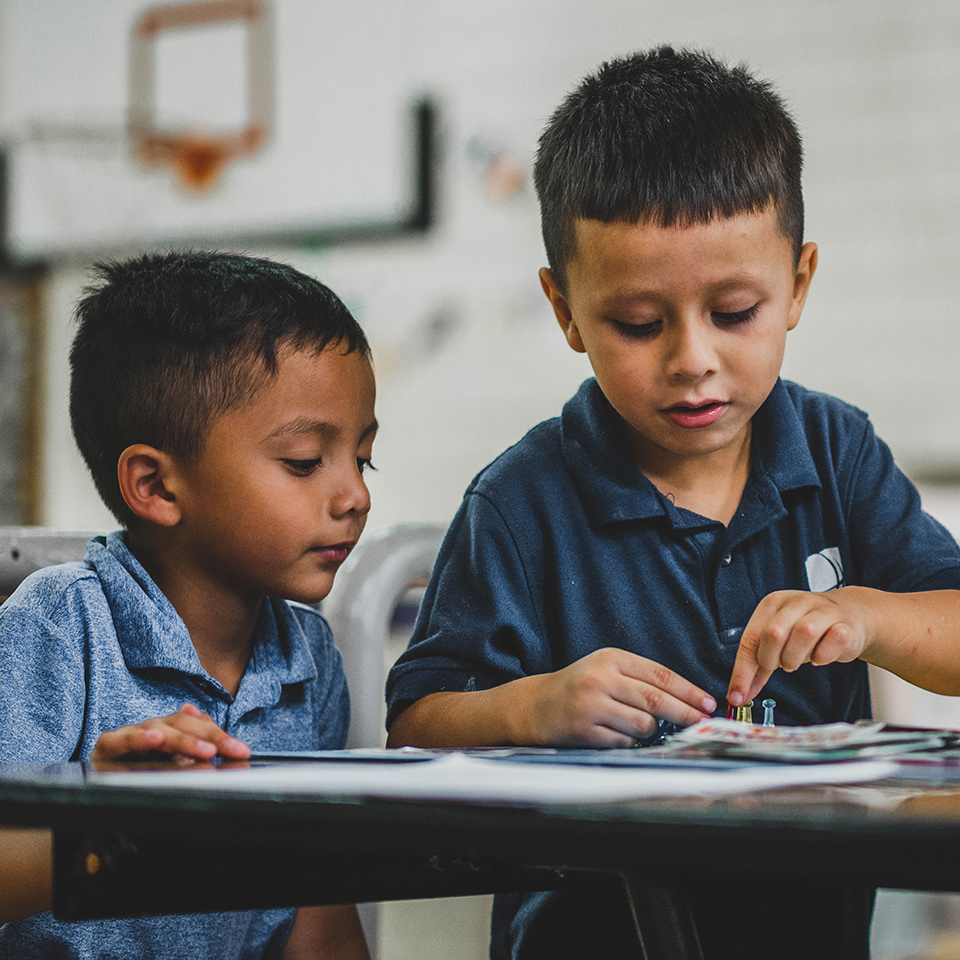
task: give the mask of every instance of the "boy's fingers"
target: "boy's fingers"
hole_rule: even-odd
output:
[[[810,662],[816,665],[824,665],[835,662],[849,662],[856,658],[856,654],[850,647],[851,633],[849,626],[843,623],[833,623],[817,644],[810,657]]]
[[[703,720],[703,714],[692,711],[687,707],[672,711],[668,710],[654,712],[625,704],[617,704],[607,719],[604,727],[621,738],[621,742],[610,745],[621,746],[631,746],[637,739],[644,739],[656,732],[658,719],[662,719],[680,726],[688,726]]]
[[[748,689],[743,702],[750,700],[756,700],[762,690],[772,675],[774,671],[768,671],[762,670],[755,675],[752,683]]]
[[[575,746],[614,747],[631,747],[637,740],[647,738],[657,730],[657,717],[639,708],[612,699],[596,714],[591,722],[579,728],[573,737],[562,745]],[[700,719],[701,715],[697,715],[693,723]]]
[[[714,710],[700,710],[662,690],[634,680],[615,690],[611,691],[613,698],[604,726],[626,737],[630,743],[649,736],[655,732],[658,719],[681,726],[690,726],[710,715]],[[710,704],[715,702],[709,697]]]
[[[223,736],[218,738],[215,742],[219,755],[226,758],[231,759],[245,760],[250,758],[252,751],[245,743],[221,731]]]
[[[802,592],[785,591],[767,596],[758,606],[743,634],[728,687],[728,701],[736,706],[757,695],[771,675],[779,668],[791,672],[808,662],[822,664],[832,662],[846,655],[849,633],[848,626],[836,622],[835,607],[819,605],[820,596]]]
[[[652,722],[663,720],[683,726],[694,724],[713,712],[713,710],[700,709],[661,690],[650,687],[633,692],[629,699],[622,701],[633,710],[630,729],[636,731],[636,710],[652,718]],[[635,731],[634,736],[638,735]]]
[[[717,709],[715,700],[699,688],[672,671],[652,661],[645,661],[639,664],[634,663],[631,675],[623,675],[609,689],[616,706],[613,719],[608,725],[633,739],[647,736],[652,732],[657,720],[663,720],[683,726],[689,726],[710,715]]]
[[[94,757],[98,760],[113,760],[125,757],[136,757],[161,753],[171,755],[180,754],[197,759],[209,759],[216,755],[217,747],[213,744],[170,727],[154,725],[150,726],[138,725],[104,733],[99,739],[94,752]]]
[[[218,755],[231,759],[248,759],[251,753],[249,747],[229,735],[204,714],[197,716],[176,714],[169,718],[153,720],[102,734],[95,749],[98,760],[154,754],[178,755],[193,759],[208,760]]]
[[[251,752],[247,746],[219,727],[213,719],[191,704],[184,704],[178,713],[161,722],[187,735],[191,735],[200,741],[205,741],[214,745],[218,754],[233,759],[248,759]]]
[[[173,755],[181,755],[197,759],[210,759],[217,754],[217,746],[209,740],[190,732],[186,732],[172,725],[159,723],[144,729],[149,733],[162,735],[160,741],[151,747],[149,752]]]
[[[762,666],[758,663],[754,648],[740,646],[731,675],[726,697],[729,704],[736,707],[751,699],[755,699],[779,666],[779,662],[769,666]]]
[[[163,743],[163,736],[162,731],[140,727],[124,727],[117,730],[103,733],[95,746],[94,755],[99,759],[110,759],[155,751]]]
[[[743,631],[735,660],[727,693],[727,701],[734,706],[739,706],[756,695],[769,678],[781,665],[782,651],[790,636],[798,615],[797,607],[806,595],[796,591],[781,591],[768,595],[759,603]]]
[[[163,727],[165,739],[161,750],[166,753],[178,753],[195,758],[206,759],[218,755],[234,759],[248,759],[251,751],[246,745],[232,737],[207,718],[206,722],[190,724],[189,726],[167,725]]]
[[[734,706],[739,706],[753,697],[750,692],[755,689],[759,692],[757,681],[765,673],[764,683],[773,671],[762,671],[756,659],[756,649],[759,642],[759,637],[749,636],[745,630],[736,656],[727,693],[727,701]]]
[[[847,645],[850,635],[849,627],[838,618],[838,610],[835,604],[825,604],[821,602],[802,608],[798,608],[794,619],[789,628],[789,634],[780,654],[780,666],[789,671],[797,670],[802,664],[813,661],[815,651],[826,642],[821,653],[826,654],[828,650],[837,648],[837,654],[841,654]],[[822,659],[823,664],[831,661]],[[837,655],[830,658],[836,660]]]
[[[658,709],[683,712],[683,716],[692,716],[691,710],[697,713],[697,719],[703,714],[711,714],[718,708],[715,699],[704,691],[672,670],[654,661],[629,653],[623,672],[625,676],[642,683],[645,688],[645,701],[653,708],[648,712],[654,712]],[[675,719],[657,712],[658,717],[676,722],[685,722],[679,718]],[[628,697],[624,702],[630,702],[634,698]]]
[[[656,729],[656,720],[651,718],[647,729],[637,728],[625,733],[617,727],[607,727],[601,728],[601,736],[598,740],[597,746],[616,748],[623,748],[636,746],[638,740],[644,740],[652,736]]]

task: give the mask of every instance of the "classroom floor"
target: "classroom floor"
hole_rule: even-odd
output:
[[[378,945],[374,960],[487,960],[491,897],[472,897],[437,901],[414,901],[381,905],[378,923]],[[883,890],[879,892],[872,933],[872,960],[960,960],[960,895],[915,893],[903,891]]]
[[[378,923],[378,946],[373,960],[484,960],[488,957],[490,913],[493,897],[467,897],[438,900],[394,902],[381,905]]]
[[[937,894],[882,890],[878,896],[872,932],[872,960],[960,960],[960,894]]]

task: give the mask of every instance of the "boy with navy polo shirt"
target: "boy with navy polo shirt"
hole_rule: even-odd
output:
[[[0,763],[46,763],[163,753],[194,760],[248,758],[252,750],[343,748],[350,718],[343,664],[325,620],[315,609],[363,530],[371,501],[363,478],[376,432],[374,379],[366,337],[343,303],[324,285],[280,263],[227,254],[175,253],[100,266],[98,280],[78,306],[79,328],[72,347],[70,412],[75,438],[104,501],[125,529],[90,541],[85,561],[48,568],[28,577],[0,609]],[[66,923],[49,914],[50,837],[41,832],[9,831],[0,836],[4,870],[0,898],[0,955],[12,957],[153,958],[313,958],[370,959],[354,906],[340,906]]]
[[[724,697],[735,706],[763,691],[776,699],[778,723],[796,724],[860,719],[870,715],[867,662],[941,693],[960,693],[960,549],[944,529],[921,510],[918,496],[860,410],[778,379],[787,332],[798,323],[817,261],[816,245],[804,242],[800,136],[771,87],[706,55],[664,47],[606,63],[565,99],[541,137],[535,173],[548,261],[540,280],[570,347],[587,354],[595,374],[566,405],[560,418],[539,425],[474,479],[440,552],[409,648],[392,669],[387,686],[389,743],[446,746],[500,744],[626,746],[652,737],[661,723],[689,724],[714,713]],[[872,892],[829,884],[729,884],[707,877],[686,886],[706,958],[731,956],[750,946],[781,957],[866,957]],[[635,957],[638,944],[625,899],[605,889],[501,896],[494,907],[493,957]]]

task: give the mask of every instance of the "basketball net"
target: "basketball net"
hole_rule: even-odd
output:
[[[266,131],[254,124],[239,134],[220,136],[192,132],[181,134],[156,135],[143,137],[136,145],[137,157],[144,166],[166,166],[172,168],[177,182],[183,189],[193,192],[204,192],[214,185],[229,162],[236,157],[250,154],[256,151],[266,138]]]
[[[208,189],[219,177],[227,161],[227,152],[215,140],[198,137],[188,137],[183,139],[172,155],[173,168],[178,181],[183,188],[193,191],[202,191]]]
[[[129,103],[130,130],[134,154],[145,167],[169,166],[182,189],[194,192],[205,192],[215,184],[228,164],[235,159],[257,153],[267,141],[272,122],[272,44],[266,0],[198,0],[194,2],[163,3],[146,9],[141,15],[132,34]],[[247,32],[247,74],[249,98],[247,123],[239,129],[220,135],[205,131],[179,131],[157,128],[153,89],[155,84],[153,46],[166,31],[177,31],[233,22],[245,24]]]

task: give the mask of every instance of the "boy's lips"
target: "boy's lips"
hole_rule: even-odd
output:
[[[320,546],[310,548],[310,552],[316,555],[322,562],[339,564],[344,562],[350,552],[355,544],[353,541],[336,544]]]
[[[679,404],[665,409],[666,415],[679,426],[686,428],[698,428],[711,425],[720,417],[729,405],[722,401],[710,400],[698,405],[686,404]]]

